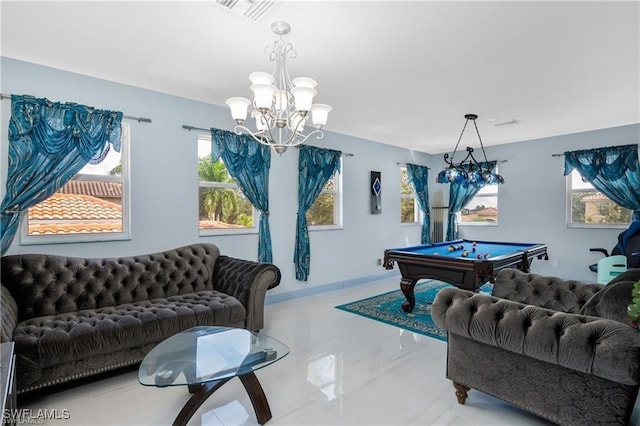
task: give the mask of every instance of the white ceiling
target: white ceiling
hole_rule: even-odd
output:
[[[501,2],[413,1],[280,1],[256,23],[234,15],[209,1],[109,1],[32,2],[1,1],[1,54],[5,56],[220,105],[230,96],[250,96],[248,73],[273,68],[263,49],[277,38],[270,30],[272,21],[285,20],[293,27],[286,40],[292,42],[299,56],[288,63],[291,76],[309,76],[319,81],[317,101],[334,106],[325,129],[429,153],[451,152],[463,125],[466,112],[479,114],[477,124],[486,146],[640,122],[640,3],[636,1]],[[474,133],[467,130],[463,144],[478,146]],[[494,126],[491,119],[501,122],[513,120],[517,123]]]

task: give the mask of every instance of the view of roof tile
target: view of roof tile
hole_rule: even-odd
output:
[[[199,229],[218,229],[241,228],[245,228],[244,226],[235,224],[231,224],[219,221],[209,220],[199,220]]]
[[[122,183],[117,182],[87,181],[69,180],[57,193],[68,194],[79,194],[88,195],[101,198],[122,198]]]
[[[611,201],[608,197],[603,194],[599,192],[596,192],[589,195],[582,197],[581,201]]]
[[[67,224],[29,224],[29,235],[63,234],[83,234],[90,233],[113,232],[122,232],[122,223],[86,223]]]
[[[120,220],[122,217],[122,209],[120,205],[94,197],[86,195],[56,193],[46,200],[28,209],[28,217],[30,221],[45,220],[81,220],[85,221],[98,220]]]

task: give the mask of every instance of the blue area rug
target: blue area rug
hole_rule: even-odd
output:
[[[341,310],[359,315],[437,339],[447,341],[446,331],[435,324],[431,316],[431,306],[436,295],[441,289],[454,286],[443,282],[432,280],[426,280],[415,285],[414,292],[416,303],[412,313],[405,313],[402,309],[402,303],[407,300],[399,289],[335,307]],[[491,293],[492,284],[487,283],[480,288],[480,292]]]

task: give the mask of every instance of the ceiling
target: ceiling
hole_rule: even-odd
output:
[[[461,131],[465,113],[478,113],[477,123],[485,146],[501,144],[640,122],[640,5],[639,1],[496,2],[474,1],[280,1],[257,22],[237,16],[210,1],[97,1],[1,1],[1,52],[4,56],[224,106],[225,99],[234,96],[250,97],[248,73],[260,70],[271,72],[273,66],[263,49],[277,38],[269,29],[272,21],[287,21],[293,29],[287,37],[299,55],[288,63],[291,76],[309,76],[319,82],[317,102],[330,104],[334,108],[324,129],[428,153],[451,151]],[[479,145],[473,132],[466,131],[464,145]]]

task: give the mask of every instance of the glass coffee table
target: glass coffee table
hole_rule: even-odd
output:
[[[262,334],[238,328],[199,326],[184,331],[174,335],[159,344],[145,356],[139,368],[138,378],[141,385],[158,387],[175,386],[187,386],[192,396],[186,403],[174,421],[173,425],[185,425],[204,401],[229,380],[235,377],[239,377],[253,405],[258,422],[263,425],[272,417],[266,396],[254,372],[281,359],[289,353],[289,348],[277,340]]]

